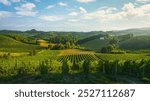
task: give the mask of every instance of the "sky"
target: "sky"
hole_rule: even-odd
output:
[[[23,31],[33,29],[44,31],[99,31],[120,30],[124,29],[137,28],[150,27],[150,0],[0,0],[0,30],[6,29],[7,30],[19,30]]]

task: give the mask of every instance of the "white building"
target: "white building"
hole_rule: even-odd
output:
[[[105,37],[100,37],[100,40],[105,40]]]

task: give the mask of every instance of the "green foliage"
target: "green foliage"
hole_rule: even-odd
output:
[[[39,68],[40,75],[48,75],[49,71],[48,73],[49,66],[48,68],[48,62],[46,61],[42,61],[42,63],[40,63]]]
[[[119,47],[122,49],[133,50],[137,50],[141,49],[139,50],[144,49],[150,49],[150,36],[148,35],[146,36],[138,36],[131,38],[124,40],[126,41],[122,41],[119,43]]]
[[[34,49],[39,50],[44,49],[42,47],[35,45],[28,44],[22,43],[19,41],[17,41],[11,38],[6,36],[0,35],[0,41],[1,39],[0,44],[0,51],[7,52],[19,52],[33,50]]]
[[[109,41],[110,46],[111,45],[117,45],[119,42],[118,38],[114,37]]]
[[[105,39],[107,40],[101,40],[98,38],[84,43],[82,44],[79,45],[86,48],[84,49],[95,50],[93,51],[98,51],[102,48],[109,45],[109,40]]]
[[[83,64],[83,72],[86,77],[88,77],[88,76],[90,72],[90,60],[85,60]]]
[[[101,53],[111,53],[115,51],[113,50],[118,50],[118,48],[117,44],[113,44],[115,43],[112,44],[105,47],[101,48]]]
[[[35,50],[33,50],[29,52],[29,56],[35,56],[37,53],[37,51]]]
[[[83,44],[90,41],[97,39],[99,39],[101,37],[105,37],[107,35],[101,34],[97,34],[99,35],[95,35],[84,39],[79,40],[78,43],[79,44]]]
[[[108,45],[110,46],[104,47],[101,49],[101,53],[111,53],[113,51],[114,47],[112,45]]]
[[[117,37],[119,42],[125,41],[129,39],[133,38],[133,34],[127,34],[123,35],[120,35]]]
[[[69,61],[63,61],[62,68],[62,74],[64,75],[68,75],[69,73],[69,67],[70,69]]]
[[[57,35],[53,32],[54,33],[50,33],[49,40],[50,43],[54,43],[58,44],[62,43],[60,44],[66,44],[68,42],[72,44],[72,43],[76,44],[77,40],[78,39],[74,36],[68,33],[69,34],[61,35]]]
[[[25,43],[31,44],[35,44],[35,40],[32,39],[27,37],[16,34],[8,34],[10,35],[6,35],[18,41]]]
[[[53,49],[53,45],[51,44],[49,44],[48,47],[48,49],[51,49],[49,50]]]
[[[58,44],[54,45],[52,49],[57,50],[61,50],[65,48],[63,44],[59,43],[61,44]]]
[[[65,61],[69,60],[70,62],[74,63],[78,63],[85,60],[90,60],[91,61],[98,60],[100,59],[95,56],[96,55],[90,54],[80,54],[78,55],[70,55],[60,56],[58,59],[58,61],[62,62]]]
[[[135,60],[144,59],[148,59],[149,61],[150,57],[144,54],[103,54],[97,53],[99,54],[95,54],[98,58],[104,61],[111,60],[123,60],[121,61],[128,60]]]

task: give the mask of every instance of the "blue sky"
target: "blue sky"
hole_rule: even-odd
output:
[[[118,30],[132,28],[150,27],[150,0],[0,0],[0,29],[21,30],[27,30],[34,29],[46,31],[97,31],[104,30],[102,31],[109,30]]]

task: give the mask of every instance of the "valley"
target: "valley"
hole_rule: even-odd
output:
[[[115,31],[111,32],[103,32],[101,31],[93,32],[46,32],[38,31],[34,30],[26,32],[18,32],[14,34],[14,31],[5,31],[1,30],[0,33],[0,83],[62,83],[78,83],[76,84],[84,83],[92,83],[101,84],[105,83],[108,84],[112,83],[114,84],[119,83],[123,84],[130,83],[150,83],[150,33],[145,35],[144,32],[139,31],[137,36],[132,30],[132,33],[123,31],[119,33]]]

